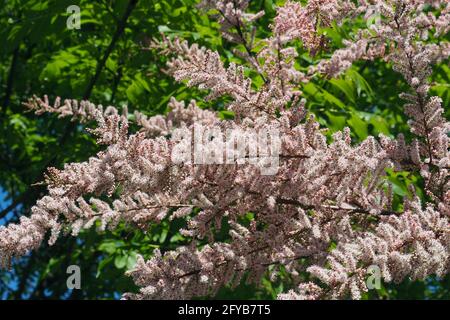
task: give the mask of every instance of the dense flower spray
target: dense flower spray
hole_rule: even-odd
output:
[[[235,120],[221,121],[216,112],[200,109],[193,100],[188,105],[171,98],[168,115],[151,117],[136,112],[134,118],[141,131],[129,133],[128,111],[109,107],[104,109],[89,102],[57,99],[52,106],[47,97],[31,99],[25,104],[37,113],[50,112],[82,121],[94,120],[99,124],[92,132],[105,149],[85,162],[68,164],[62,169],[50,168],[46,177],[49,194],[37,202],[30,217],[22,217],[19,223],[0,228],[0,257],[3,264],[38,247],[50,232],[49,243],[54,243],[62,230],[77,235],[80,230],[97,225],[101,229],[114,228],[121,220],[141,229],[165,219],[187,218],[187,226],[180,232],[191,240],[191,244],[163,254],[157,250],[149,261],[139,257],[136,266],[129,273],[140,288],[139,292],[123,294],[125,299],[177,299],[212,295],[225,285],[238,285],[243,278],[257,283],[268,271],[274,278],[282,268],[290,275],[295,288],[279,295],[280,299],[360,298],[366,290],[367,267],[378,266],[385,282],[399,282],[406,278],[421,279],[433,274],[443,276],[450,271],[450,184],[449,123],[443,116],[442,99],[429,95],[431,65],[450,56],[450,43],[438,39],[450,30],[450,5],[449,1],[398,0],[348,1],[344,0],[308,1],[305,5],[290,1],[278,9],[270,37],[256,43],[254,22],[264,13],[247,14],[248,0],[205,1],[199,7],[215,11],[224,38],[239,45],[235,52],[262,78],[262,86],[253,85],[243,66],[232,63],[225,67],[217,52],[177,39],[165,39],[151,43],[151,47],[172,57],[168,64],[168,72],[177,80],[210,92],[207,99],[213,100],[224,95],[231,98],[228,108],[235,113]],[[384,136],[370,137],[358,145],[352,145],[348,128],[334,134],[329,143],[314,117],[307,113],[300,87],[317,75],[336,77],[357,60],[383,58],[406,79],[412,90],[400,94],[405,100],[404,110],[416,139],[408,144],[401,134],[395,140]],[[280,132],[279,167],[274,175],[261,175],[258,166],[237,157],[235,163],[215,164],[180,163],[173,155],[183,137],[192,134],[195,124],[214,130],[233,130],[275,128]],[[376,12],[380,15],[376,23],[366,25],[329,58],[322,60],[305,74],[294,67],[298,50],[289,44],[298,38],[312,55],[327,47],[326,35],[319,30],[359,16],[369,19]],[[386,177],[386,168],[418,171],[423,178],[428,201],[423,204],[411,188],[412,198],[405,197],[401,212],[392,208],[392,189]],[[214,237],[225,221],[230,226],[230,241],[220,242]],[[249,226],[242,225],[238,219],[249,212],[255,213]],[[102,195],[110,196],[110,201],[99,200]],[[438,41],[426,42],[430,36]],[[223,152],[217,142],[217,153]]]

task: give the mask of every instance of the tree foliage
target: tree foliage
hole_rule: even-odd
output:
[[[5,201],[0,204],[0,223],[15,222],[23,215],[28,216],[31,208],[46,192],[42,183],[47,167],[61,168],[66,163],[83,161],[100,150],[83,126],[49,114],[38,116],[26,112],[22,103],[34,95],[90,100],[104,105],[127,106],[130,111],[138,110],[149,116],[164,113],[171,96],[181,100],[196,99],[201,107],[210,106],[203,102],[206,93],[178,83],[164,73],[167,57],[147,48],[151,39],[163,33],[169,38],[180,37],[218,51],[226,63],[242,61],[233,54],[233,45],[220,37],[220,25],[197,8],[195,0],[161,0],[80,1],[76,4],[81,8],[81,30],[66,28],[67,14],[66,9],[73,1],[4,0],[0,10],[0,85],[2,89],[0,97],[0,191],[5,192]],[[98,233],[93,230],[82,231],[77,238],[66,236],[51,247],[46,245],[25,257],[15,261],[11,271],[0,271],[0,293],[2,298],[11,299],[25,298],[110,299],[119,297],[121,293],[136,291],[135,285],[123,273],[135,265],[137,252],[149,259],[156,247],[165,252],[187,243],[176,222],[165,220],[142,233],[123,223],[114,231]],[[381,60],[356,63],[338,78],[316,78],[302,88],[308,110],[315,115],[322,126],[330,129],[328,136],[347,127],[351,128],[353,142],[361,142],[370,135],[382,134],[393,137],[406,132],[406,140],[412,139],[403,110],[404,101],[398,97],[398,92],[407,91],[408,84],[389,64]],[[409,298],[416,299],[450,299],[450,279],[433,277],[423,281],[405,281],[398,285],[385,285],[380,289],[367,294],[362,298],[383,299]],[[223,288],[216,297],[250,299],[273,298],[285,290],[283,281],[272,281],[267,274],[258,287],[242,284],[235,289]],[[441,96],[447,119],[450,105],[450,69],[447,61],[434,66],[431,93]],[[265,11],[265,16],[257,21],[256,39],[268,37],[269,27],[276,13],[275,7],[285,1],[255,0],[250,3],[251,12]],[[408,172],[391,172],[388,179],[393,183],[394,199],[399,206],[403,196],[407,195],[411,184],[421,191],[422,182],[420,175]],[[343,47],[343,39],[352,32],[355,24],[367,22],[360,20],[354,24],[334,25],[320,31],[330,39],[329,46],[334,49]],[[80,265],[82,272],[82,290],[68,290],[66,286],[66,270],[69,265]],[[331,51],[324,50],[315,55],[305,51],[295,62],[299,69],[306,71],[309,65],[329,56]],[[233,115],[223,109],[227,101],[225,97],[213,105],[224,119]],[[256,85],[261,85],[263,80],[256,74],[246,71]]]

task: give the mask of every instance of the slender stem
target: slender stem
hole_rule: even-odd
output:
[[[226,21],[228,23],[233,26],[236,30],[240,38],[241,42],[245,49],[248,55],[253,59],[256,66],[259,66],[259,63],[257,59],[256,55],[251,49],[249,45],[247,40],[244,35],[242,29],[239,19],[235,19],[237,20],[237,24],[236,24],[229,20],[227,16],[225,15],[223,11],[219,10],[218,10],[221,15]],[[262,73],[257,70],[259,75],[260,75],[264,82],[264,83],[268,83],[268,81]]]
[[[105,66],[107,60],[114,48],[119,38],[122,34],[126,26],[128,19],[136,5],[139,0],[130,0],[127,7],[125,12],[118,24],[116,31],[113,36],[110,43],[101,59],[97,64],[94,76],[91,79],[82,98],[87,100],[90,96],[93,89],[102,71]]]

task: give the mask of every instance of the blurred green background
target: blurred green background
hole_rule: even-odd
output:
[[[223,110],[225,99],[206,104],[202,101],[205,93],[177,83],[163,72],[166,58],[146,48],[150,39],[164,33],[168,36],[178,36],[219,51],[225,62],[241,61],[232,54],[233,45],[220,38],[218,24],[196,8],[196,0],[65,1],[1,0],[0,8],[0,225],[17,221],[21,215],[29,215],[31,206],[45,194],[45,187],[35,184],[41,181],[48,166],[61,168],[64,163],[86,160],[100,150],[84,127],[49,114],[38,117],[26,111],[21,104],[33,95],[76,99],[88,99],[96,104],[121,106],[127,104],[131,112],[137,109],[148,115],[163,113],[171,96],[181,100],[198,99],[200,106]],[[15,262],[12,270],[0,270],[0,299],[118,299],[123,292],[137,290],[124,272],[134,266],[137,252],[149,257],[154,249],[170,250],[186,241],[179,233],[177,224],[166,221],[159,225],[150,226],[145,234],[122,225],[114,232],[97,233],[93,230],[84,231],[78,238],[61,237],[53,247],[44,245],[37,251]],[[349,125],[355,144],[370,135],[382,134],[393,136],[401,132],[411,139],[398,94],[409,87],[384,61],[358,63],[337,79],[316,78],[302,88],[308,108],[331,133]],[[405,281],[398,285],[383,285],[382,289],[365,294],[364,299],[450,299],[450,279],[431,278],[424,281]],[[252,299],[275,298],[278,293],[289,288],[289,282],[282,273],[279,280],[272,282],[267,275],[258,287],[243,284],[233,290],[225,287],[216,298]],[[351,36],[355,27],[366,22],[358,20],[324,30],[330,40],[330,49],[312,57],[297,44],[301,54],[296,64],[301,70],[331,53],[331,49],[342,47],[342,39]],[[447,116],[450,97],[448,60],[434,67],[432,92],[443,98]],[[266,15],[257,22],[257,38],[263,38],[270,33],[269,25],[275,14],[275,6],[284,1],[256,0],[250,3],[250,11],[266,10]],[[421,179],[410,172],[391,173],[388,178],[394,183],[397,205],[408,192],[407,186],[412,183],[420,189]],[[81,290],[68,290],[66,284],[68,265],[80,265],[82,274]],[[67,7],[76,4],[81,8],[81,30],[66,28]]]

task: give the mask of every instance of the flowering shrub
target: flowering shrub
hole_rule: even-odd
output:
[[[444,38],[450,29],[450,5],[449,1],[399,0],[352,1],[348,0],[311,0],[304,4],[290,1],[279,7],[268,37],[257,41],[254,24],[265,12],[247,13],[248,1],[241,0],[204,1],[199,5],[220,22],[223,38],[235,44],[236,61],[225,66],[218,52],[175,38],[164,37],[152,41],[149,48],[169,57],[166,71],[176,80],[209,92],[206,101],[227,97],[227,109],[233,113],[233,119],[225,120],[216,112],[199,108],[194,100],[186,107],[184,102],[171,98],[168,115],[148,117],[138,112],[131,116],[126,109],[107,108],[87,102],[33,97],[25,105],[38,114],[50,112],[84,122],[95,120],[98,126],[90,131],[105,148],[86,162],[66,164],[63,169],[49,168],[46,178],[49,193],[37,202],[30,217],[22,217],[19,223],[0,228],[0,255],[3,266],[7,267],[11,260],[39,247],[49,232],[52,245],[62,231],[77,236],[80,230],[95,226],[100,230],[113,229],[122,221],[145,231],[149,223],[178,219],[186,222],[181,232],[190,244],[163,253],[156,249],[149,260],[139,256],[135,267],[128,273],[140,288],[138,292],[123,294],[124,299],[179,299],[213,295],[225,285],[237,285],[244,280],[257,283],[266,272],[274,278],[286,272],[293,289],[279,295],[279,299],[300,299],[359,298],[367,289],[368,268],[377,265],[385,282],[400,282],[406,278],[423,279],[431,275],[445,276],[450,270],[450,184],[449,123],[445,118],[441,98],[429,94],[432,65],[450,57],[450,45]],[[411,90],[399,94],[405,100],[404,111],[415,139],[408,141],[401,133],[395,139],[387,136],[369,137],[358,144],[352,143],[349,129],[334,133],[331,139],[309,111],[301,89],[318,77],[334,78],[346,71],[355,61],[383,59],[406,80]],[[176,161],[181,138],[191,135],[196,124],[212,130],[258,130],[270,127],[280,133],[280,151],[275,155],[280,159],[275,174],[263,175],[255,163],[246,160],[246,152],[235,154],[233,163],[197,163]],[[359,31],[343,42],[344,46],[305,69],[296,64],[299,53],[307,50],[312,57],[329,49],[326,30],[356,21],[358,16],[368,22],[357,26]],[[423,200],[413,185],[401,204],[393,206],[393,188],[387,172],[417,172],[423,181]],[[214,153],[224,153],[217,135],[212,135]],[[230,230],[228,240],[218,239],[217,234],[224,227]],[[131,121],[141,129],[134,133],[130,128]]]

